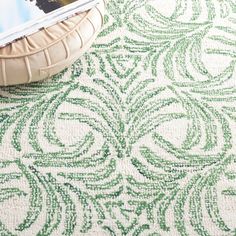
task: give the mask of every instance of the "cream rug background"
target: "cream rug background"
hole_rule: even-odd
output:
[[[109,2],[103,30],[91,49],[70,68],[48,81],[29,85],[4,88],[0,90],[0,235],[42,235],[139,235],[160,236],[190,235],[213,236],[236,235],[236,42],[236,0],[176,0],[154,1],[114,0]]]

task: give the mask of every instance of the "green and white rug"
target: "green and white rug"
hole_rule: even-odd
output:
[[[109,2],[104,28],[92,48],[70,68],[49,81],[28,85],[0,89],[0,235],[39,236],[83,235],[114,236],[128,235],[155,236],[199,235],[203,236],[236,236],[236,0],[171,0],[157,1],[114,0]]]

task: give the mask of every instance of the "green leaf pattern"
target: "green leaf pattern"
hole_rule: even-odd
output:
[[[236,235],[236,75],[236,0],[178,0],[174,1],[128,0],[109,0],[103,28],[92,48],[71,67],[47,81],[34,84],[0,88],[0,235],[36,235],[40,236],[55,235],[127,235],[162,236],[171,235],[232,236]]]

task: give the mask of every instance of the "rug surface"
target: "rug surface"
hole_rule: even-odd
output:
[[[167,0],[163,1],[119,0],[111,0],[108,5],[104,28],[92,48],[70,68],[46,82],[0,89],[0,236],[90,235],[175,236],[181,235],[232,236],[236,234],[236,0]]]

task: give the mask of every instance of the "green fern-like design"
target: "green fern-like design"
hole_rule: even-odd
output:
[[[0,88],[0,235],[67,235],[130,235],[134,236],[187,235],[211,236],[220,235],[235,235],[236,225],[233,208],[236,200],[236,155],[235,136],[236,114],[236,91],[235,87],[236,69],[236,2],[232,0],[201,0],[153,1],[109,0],[103,29],[89,51],[69,68],[47,81],[34,84]]]

